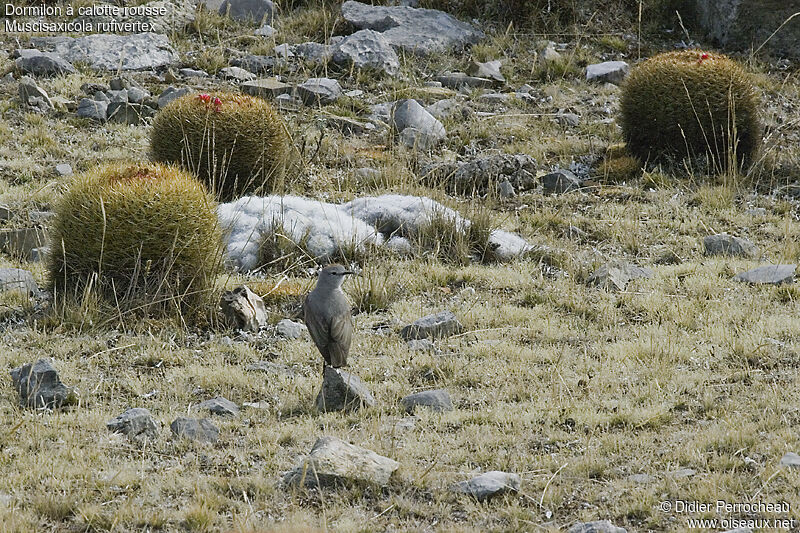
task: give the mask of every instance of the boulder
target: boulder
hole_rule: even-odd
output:
[[[143,124],[146,117],[150,117],[154,115],[155,111],[151,108],[145,105],[141,104],[126,102],[111,102],[107,108],[108,120],[117,123],[131,125],[139,125]]]
[[[149,410],[145,408],[130,408],[106,423],[107,427],[110,431],[125,434],[132,442],[141,442],[145,440],[157,440],[160,432],[160,425],[152,416]]]
[[[782,264],[780,265],[769,265],[758,267],[749,271],[738,274],[734,276],[734,280],[754,284],[766,284],[777,285],[793,283],[797,264]]]
[[[39,288],[30,271],[16,268],[0,268],[0,293],[14,291],[18,291],[31,296],[38,296],[40,293]]]
[[[240,67],[231,66],[220,69],[218,76],[223,79],[244,82],[256,79],[256,75]]]
[[[492,60],[494,61],[482,62],[473,61],[467,69],[467,74],[479,78],[487,79],[491,80],[497,84],[505,84],[506,80],[500,70],[502,63],[500,60]]]
[[[411,324],[406,326],[401,330],[400,335],[406,341],[414,339],[433,338],[438,338],[447,337],[451,335],[461,333],[464,329],[462,325],[451,311],[446,310],[438,313],[426,316],[417,320]]]
[[[24,76],[19,82],[18,91],[19,97],[24,105],[35,108],[40,112],[45,113],[50,110],[54,109],[53,103],[44,89],[40,88],[32,78],[28,76]]]
[[[314,65],[323,65],[327,63],[331,60],[332,53],[332,49],[340,44],[341,40],[334,45],[330,45],[314,42],[307,42],[301,43],[291,46],[289,52],[290,54]],[[330,39],[333,43],[334,38]]]
[[[402,142],[411,148],[429,149],[446,137],[446,131],[443,124],[439,121],[414,99],[407,99],[399,101],[394,105],[391,120],[395,130],[400,134]],[[408,134],[404,132],[411,130]]]
[[[256,332],[267,325],[267,317],[266,308],[262,298],[255,294],[247,286],[240,286],[233,290],[224,292],[221,297],[220,306],[225,320],[229,327],[240,330]]]
[[[372,69],[381,71],[391,76],[397,75],[400,68],[399,58],[389,42],[379,33],[373,30],[364,29],[346,37],[333,47],[332,58],[335,63],[343,65],[352,65],[358,69]]]
[[[710,235],[703,238],[703,244],[706,256],[722,255],[749,258],[755,258],[758,254],[758,248],[750,241],[746,239],[733,236],[725,233]]]
[[[270,73],[275,65],[275,58],[270,56],[258,55],[246,55],[245,57],[231,60],[231,65],[240,67],[250,72],[258,74],[263,74]]]
[[[260,24],[272,24],[274,19],[275,9],[273,2],[270,0],[225,0],[221,5],[219,9],[219,14],[226,15],[235,20],[240,21],[251,21]]]
[[[502,494],[509,492],[518,492],[521,484],[521,479],[518,474],[508,473],[500,471],[491,471],[468,480],[454,484],[451,488],[454,492],[466,494],[473,496],[479,501],[485,501]]]
[[[375,399],[359,377],[344,370],[330,367],[326,365],[324,371],[322,387],[316,399],[316,407],[320,412],[341,411],[354,411],[366,407],[371,407],[376,404]]]
[[[71,74],[77,72],[73,65],[55,53],[47,52],[42,52],[35,49],[17,50],[20,56],[15,61],[17,68],[26,74],[31,74],[36,76],[51,77],[66,74]]]
[[[304,324],[287,319],[281,319],[276,326],[276,333],[281,337],[292,340],[299,339],[307,332],[307,328]]]
[[[20,395],[19,404],[24,407],[33,407],[37,408],[46,407],[50,408],[59,407],[66,404],[73,403],[75,396],[73,390],[62,383],[55,368],[48,359],[40,359],[35,362],[26,364],[10,371],[14,387]]]
[[[565,169],[560,169],[543,176],[541,180],[544,194],[560,194],[579,189],[581,186],[581,180],[570,171]]]
[[[341,483],[364,483],[377,485],[382,487],[388,485],[393,473],[400,467],[398,462],[367,449],[346,442],[334,437],[320,437],[313,446],[309,456],[301,460],[295,468],[283,477],[283,482],[289,487],[313,487],[335,485]]]
[[[47,244],[47,237],[45,231],[39,227],[28,227],[26,228],[18,228],[0,229],[0,247],[4,252],[17,258],[21,258],[27,260],[32,260],[34,250],[42,247]]]
[[[266,78],[264,79],[258,79],[244,82],[241,86],[242,91],[249,95],[264,98],[275,98],[280,95],[285,94],[291,94],[293,91],[293,86],[280,81],[276,78]]]
[[[193,441],[212,444],[218,441],[219,435],[219,429],[208,419],[197,419],[182,417],[178,417],[170,424],[170,428],[173,434],[177,437],[183,437]]]
[[[586,79],[588,82],[607,83],[618,85],[623,81],[628,74],[630,70],[628,63],[621,61],[609,61],[586,66]]]
[[[597,286],[613,292],[625,290],[628,283],[633,280],[643,278],[650,278],[653,274],[652,269],[644,268],[622,261],[612,261],[601,266],[591,274],[588,280],[589,285]]]
[[[80,62],[89,64],[93,69],[114,72],[121,70],[148,70],[162,68],[177,62],[178,56],[172,48],[166,35],[150,32],[129,35],[111,34],[93,34],[75,38],[63,36],[49,37],[32,37],[31,42],[36,48],[52,51],[72,63]]]
[[[161,93],[158,98],[157,103],[159,110],[163,108],[171,102],[193,91],[189,88],[185,87],[181,88],[177,88],[170,86]]]
[[[781,459],[779,463],[781,467],[787,467],[796,469],[800,468],[800,455],[794,452],[787,452]]]
[[[78,117],[87,118],[94,121],[103,122],[107,121],[107,114],[108,102],[104,101],[100,101],[88,98],[82,98],[79,103],[78,108],[76,113]]]
[[[440,185],[444,184],[451,190],[459,194],[484,193],[491,187],[499,187],[503,181],[507,181],[514,191],[527,191],[535,189],[538,184],[536,160],[525,154],[498,154],[497,155],[483,156],[461,164],[447,163],[433,164],[423,168],[420,173],[430,185]]]
[[[236,404],[225,398],[220,396],[197,404],[191,407],[193,411],[202,410],[208,410],[212,415],[225,416],[235,416],[239,414],[239,408]]]
[[[453,407],[449,392],[444,389],[434,389],[420,392],[408,395],[401,399],[400,403],[408,413],[413,413],[416,407],[424,407],[436,412],[452,411]]]
[[[342,94],[342,88],[337,80],[326,78],[312,78],[297,87],[297,91],[304,104],[309,105],[326,105],[335,102]]]
[[[454,49],[461,49],[468,45],[477,43],[484,38],[483,32],[466,23],[460,21],[448,14],[441,11],[429,9],[418,9],[401,6],[373,6],[353,0],[347,0],[342,5],[342,14],[345,20],[360,29],[370,29],[381,33],[390,45],[408,52],[423,55],[443,52]]]

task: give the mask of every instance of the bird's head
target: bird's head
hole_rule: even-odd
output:
[[[347,269],[343,266],[339,264],[334,264],[324,267],[319,273],[318,285],[337,288],[341,286],[346,275],[353,274],[353,271]]]

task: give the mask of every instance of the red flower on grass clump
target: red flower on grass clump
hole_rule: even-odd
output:
[[[205,103],[208,103],[210,100],[210,95],[206,94],[199,94],[198,97],[198,99]]]
[[[222,104],[222,100],[218,97],[213,97],[213,101],[211,95],[203,93],[196,96],[199,100],[206,104],[210,103],[214,105],[214,111],[219,112],[221,108]]]
[[[708,57],[710,57],[708,53],[702,53],[699,58],[697,63],[700,64],[705,60],[710,58]]]

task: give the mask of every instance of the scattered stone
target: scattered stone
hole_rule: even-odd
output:
[[[60,176],[68,176],[73,174],[72,166],[66,163],[62,163],[57,165],[56,165],[55,169],[56,173]]]
[[[264,24],[264,25],[255,30],[254,33],[255,36],[259,36],[267,38],[271,37],[275,35],[276,31],[273,27],[268,24]]]
[[[107,106],[108,121],[130,125],[139,125],[143,124],[145,118],[153,116],[154,110],[148,106],[127,102],[112,102]]]
[[[467,74],[474,77],[492,80],[498,84],[505,84],[506,80],[500,70],[503,63],[499,60],[484,62],[485,63],[474,61],[472,62],[467,69]]]
[[[40,408],[42,407],[55,408],[74,402],[75,396],[74,391],[62,383],[56,370],[48,359],[40,359],[33,363],[28,363],[20,367],[11,370],[10,374],[15,388],[20,396],[20,406]]]
[[[283,481],[286,485],[296,487],[313,487],[335,485],[339,483],[368,483],[386,487],[393,473],[399,468],[399,463],[372,451],[343,441],[335,437],[320,437],[312,448],[310,455],[299,462],[297,466],[283,477]]]
[[[86,63],[96,70],[116,71],[123,70],[149,70],[163,68],[178,61],[178,56],[171,47],[167,35],[149,32],[129,35],[111,34],[93,34],[75,38],[62,36],[50,37],[32,37],[31,42],[36,48],[50,50],[73,63],[79,62]]]
[[[373,69],[382,71],[391,76],[395,76],[399,72],[400,64],[398,56],[388,41],[380,33],[366,28],[348,36],[333,47],[332,58],[335,63],[342,65],[352,65],[359,69]]]
[[[267,325],[267,314],[265,305],[262,298],[243,285],[232,290],[224,292],[221,297],[220,304],[221,309],[227,323],[231,328],[246,331],[256,332]]]
[[[521,480],[520,476],[516,474],[499,471],[491,471],[466,481],[460,482],[455,484],[451,487],[454,492],[466,494],[473,496],[479,501],[485,501],[502,494],[509,492],[517,492],[520,490]]]
[[[543,176],[541,180],[544,194],[560,194],[579,189],[581,186],[581,180],[570,171],[565,169],[560,169]]]
[[[178,88],[170,86],[161,93],[158,98],[157,102],[159,109],[162,109],[171,102],[193,91],[186,87]]]
[[[579,522],[573,525],[568,531],[568,533],[627,533],[626,529],[614,525],[608,520],[600,520],[602,521],[583,522],[585,523]]]
[[[437,412],[453,411],[453,407],[451,399],[448,391],[444,389],[434,389],[420,392],[408,395],[401,399],[400,403],[408,413],[413,413],[416,407],[425,407]]]
[[[647,474],[632,474],[627,477],[628,480],[634,483],[641,484],[647,484],[656,481],[654,477]]]
[[[413,130],[400,139],[411,148],[416,146],[421,149],[427,149],[441,141],[446,137],[446,131],[443,125],[415,100],[411,99],[397,101],[392,111],[391,120],[396,131],[401,135],[408,129]]]
[[[491,248],[491,252],[495,259],[499,261],[509,261],[522,256],[538,248],[518,234],[499,229],[491,230],[488,241]],[[543,247],[539,248],[544,251]]]
[[[601,287],[609,291],[623,291],[629,282],[636,279],[652,277],[653,273],[650,269],[641,267],[622,261],[613,261],[603,265],[592,273],[587,281],[589,285]]]
[[[451,311],[445,310],[438,313],[426,316],[417,320],[411,324],[406,326],[401,330],[400,335],[405,341],[416,339],[449,337],[454,334],[461,333],[464,329],[462,325]]]
[[[28,76],[24,76],[19,82],[18,91],[20,99],[24,105],[34,108],[41,113],[45,113],[55,108],[46,91],[38,86],[33,79]]]
[[[507,93],[486,93],[478,96],[478,101],[483,103],[494,104],[504,104],[508,102],[514,95]]]
[[[559,113],[556,118],[562,125],[572,127],[577,127],[580,123],[580,116],[574,113]]]
[[[733,236],[725,233],[710,235],[703,238],[703,243],[706,256],[720,255],[753,258],[758,255],[758,248],[750,241],[746,239]]]
[[[588,82],[607,83],[611,83],[618,86],[625,78],[628,75],[630,68],[627,62],[621,61],[609,61],[605,62],[586,66],[586,79]]]
[[[273,68],[275,65],[275,58],[270,56],[256,55],[247,55],[240,59],[235,59],[231,61],[231,65],[240,67],[252,73],[262,74],[271,73]]]
[[[200,403],[193,406],[191,410],[208,410],[212,415],[227,416],[237,416],[239,413],[239,408],[236,404],[225,398],[220,396]]]
[[[303,101],[298,97],[291,94],[281,94],[275,98],[275,103],[279,110],[284,111],[297,111],[303,106]]]
[[[150,97],[149,92],[145,90],[138,87],[131,87],[127,89],[127,98],[129,103],[142,104],[146,99]]]
[[[464,87],[477,88],[489,88],[495,85],[495,82],[490,79],[480,77],[470,76],[462,72],[446,72],[436,77],[436,78],[443,86],[455,89],[459,89]]]
[[[256,75],[240,67],[231,66],[220,69],[219,76],[224,79],[228,80],[243,81],[241,82],[253,80],[256,78]]]
[[[457,113],[461,112],[464,108],[460,102],[454,99],[444,99],[433,103],[425,107],[426,110],[439,120],[444,120]]]
[[[430,185],[448,184],[450,189],[459,194],[470,194],[474,192],[485,193],[490,186],[506,181],[517,191],[525,191],[534,189],[538,184],[536,173],[537,167],[536,162],[532,157],[522,154],[499,154],[489,156],[479,157],[471,161],[459,164],[449,163],[439,163],[422,168],[420,173]]]
[[[413,251],[413,247],[410,241],[406,238],[398,235],[394,235],[386,241],[385,246],[390,250],[399,255],[411,255]]]
[[[376,126],[372,123],[358,120],[343,116],[333,115],[325,116],[325,122],[343,133],[347,135],[360,134],[376,130]]]
[[[429,339],[412,339],[407,341],[407,345],[410,351],[418,351],[434,353],[440,353],[440,350],[435,346],[434,342]]]
[[[352,411],[367,407],[375,406],[375,399],[359,377],[341,369],[336,369],[326,365],[324,369],[324,374],[322,387],[316,399],[316,407],[320,412],[341,411]]]
[[[18,291],[30,296],[38,296],[40,293],[38,286],[30,271],[17,268],[0,268],[0,292],[5,292]]]
[[[46,245],[47,239],[46,235],[43,229],[36,227],[31,227],[27,228],[5,229],[0,230],[0,249],[12,256],[28,260],[30,260],[32,252],[35,249]]]
[[[561,56],[559,52],[555,50],[555,48],[551,46],[546,46],[538,55],[538,59],[542,62],[546,64],[552,63],[560,60]]]
[[[337,80],[326,78],[312,78],[297,87],[298,93],[304,104],[309,105],[326,105],[334,102],[342,95],[342,88]]]
[[[511,183],[508,178],[504,178],[499,184],[498,189],[501,198],[510,198],[516,196],[516,192],[513,185]]]
[[[352,0],[342,3],[342,14],[345,20],[360,29],[371,29],[381,33],[390,44],[405,51],[423,55],[442,52],[452,49],[460,49],[484,39],[484,34],[469,24],[459,21],[443,11],[397,6],[373,6]]]
[[[297,373],[295,369],[287,365],[279,363],[275,363],[270,361],[260,361],[247,366],[245,370],[252,371],[262,371],[271,374],[288,376],[293,377],[297,375]]]
[[[273,24],[275,9],[272,0],[225,0],[219,8],[219,14],[226,15],[235,20],[240,21],[252,21],[258,24],[264,23],[269,24]]]
[[[273,49],[273,54],[278,57],[285,60],[289,59],[294,57],[294,54],[290,45],[286,43],[277,45]]]
[[[107,11],[97,12],[77,18],[76,21],[83,22],[92,22],[95,29],[99,29],[98,25],[114,22],[118,24],[137,24],[142,27],[145,23],[149,27],[150,31],[159,34],[171,34],[182,30],[188,25],[195,21],[195,8],[196,0],[157,0],[136,6],[140,9],[129,12],[113,12]]]
[[[280,336],[287,339],[293,340],[301,338],[307,331],[307,327],[303,324],[287,319],[281,319],[276,326],[276,333]]]
[[[50,52],[42,52],[35,49],[17,50],[20,56],[15,61],[16,67],[26,74],[31,74],[37,76],[49,77],[73,73],[77,72],[73,65],[58,55]]]
[[[760,207],[758,208],[752,208],[745,210],[745,214],[755,217],[763,217],[767,215],[767,211],[766,208]]]
[[[241,89],[248,95],[264,98],[274,98],[284,94],[291,94],[293,90],[292,86],[282,82],[275,78],[266,78],[243,82]]]
[[[779,464],[781,466],[793,468],[800,468],[800,455],[794,452],[787,452],[781,459]]]
[[[688,478],[693,476],[697,473],[695,469],[689,468],[683,468],[672,472],[668,474],[674,479]]]
[[[793,283],[797,264],[782,264],[780,265],[769,265],[758,267],[749,271],[735,275],[733,280],[755,284],[766,284],[777,285]]]
[[[294,45],[290,48],[289,52],[307,62],[317,65],[325,65],[331,58],[333,45],[326,45],[321,43],[311,42],[306,42]]]
[[[173,434],[178,437],[184,437],[196,442],[217,443],[219,436],[219,429],[208,419],[197,419],[182,417],[178,417],[170,424],[170,428]]]
[[[108,430],[126,435],[132,442],[141,442],[145,440],[150,440],[154,441],[158,439],[160,430],[160,425],[152,416],[149,410],[145,408],[130,408],[106,423]]]
[[[80,100],[77,111],[77,116],[80,117],[89,119],[100,122],[105,122],[107,119],[107,114],[108,102],[95,100],[87,98],[84,98]]]
[[[210,75],[206,71],[202,70],[198,70],[190,68],[181,68],[178,73],[182,76],[189,78],[195,77],[202,78],[208,77]]]

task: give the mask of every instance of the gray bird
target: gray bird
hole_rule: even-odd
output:
[[[346,365],[352,338],[352,322],[350,305],[341,288],[344,281],[344,276],[354,272],[345,269],[342,265],[335,264],[323,268],[320,272],[316,286],[307,296],[304,303],[304,319],[312,339],[322,355],[326,364],[335,368],[341,367]]]

